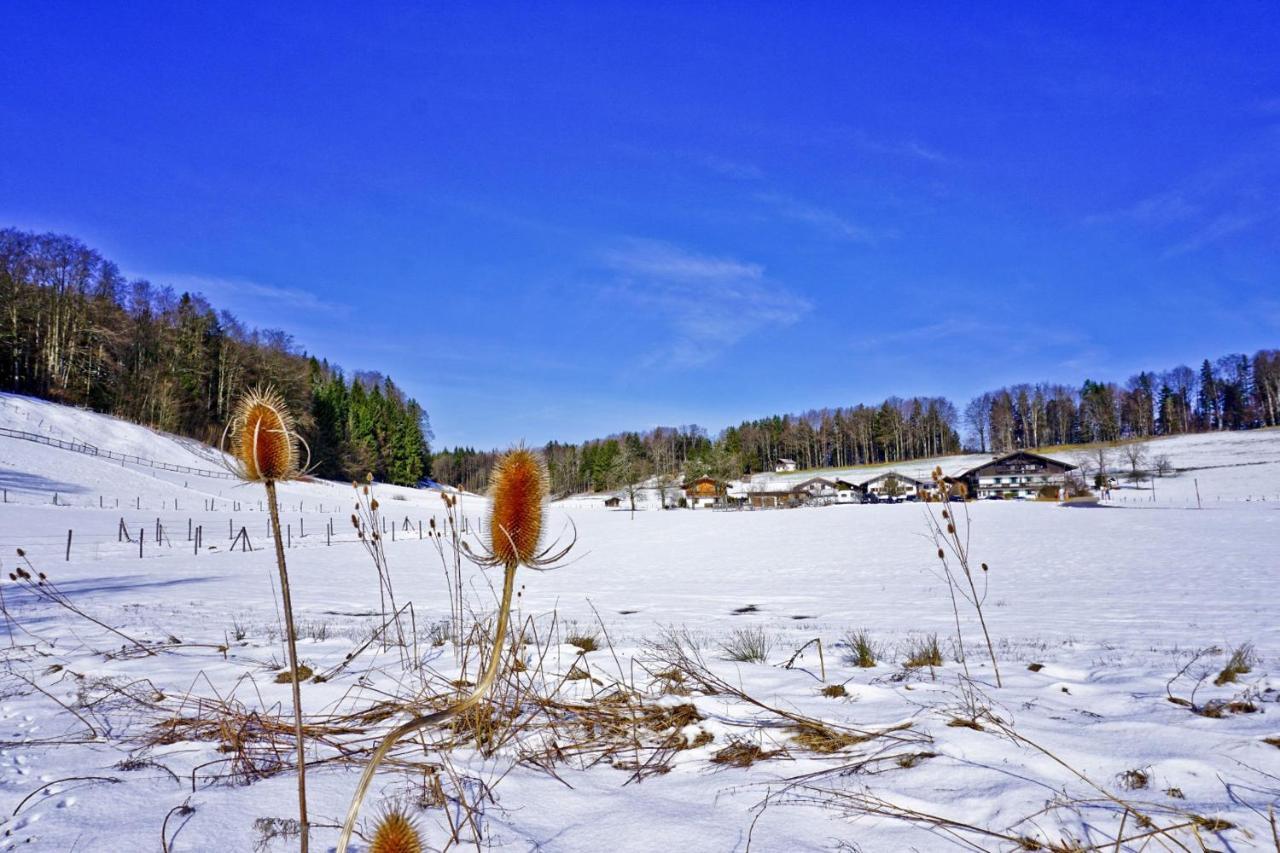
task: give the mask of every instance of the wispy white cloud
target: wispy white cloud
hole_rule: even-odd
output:
[[[1163,253],[1163,257],[1170,258],[1196,251],[1219,241],[1235,233],[1248,229],[1259,221],[1258,217],[1240,214],[1224,214],[1216,217],[1182,241],[1171,246]]]
[[[751,163],[729,159],[713,155],[702,155],[697,159],[707,168],[716,173],[726,177],[744,181],[761,179],[765,176],[763,170]]]
[[[656,343],[653,355],[641,360],[645,363],[683,369],[706,365],[743,339],[773,327],[791,326],[813,308],[808,300],[767,277],[763,265],[731,258],[702,255],[659,241],[633,239],[602,254],[603,265],[615,276],[608,293],[647,313],[666,330],[665,339]]]
[[[772,193],[763,193],[757,196],[762,201],[772,206],[783,217],[811,225],[828,235],[841,240],[868,244],[872,244],[885,237],[892,236],[893,232],[887,230],[870,228],[853,221],[830,209],[808,203],[787,195]]]
[[[1124,221],[1153,226],[1162,226],[1187,220],[1195,216],[1199,211],[1198,206],[1188,201],[1182,192],[1170,191],[1155,194],[1144,198],[1128,206],[1113,210],[1099,212],[1085,217],[1085,225],[1102,225]]]
[[[172,286],[176,290],[204,294],[219,308],[227,307],[240,312],[251,307],[256,315],[281,310],[297,310],[315,314],[344,315],[350,311],[350,306],[321,298],[309,290],[276,286],[244,279],[188,274],[161,274],[139,274],[156,284]]]

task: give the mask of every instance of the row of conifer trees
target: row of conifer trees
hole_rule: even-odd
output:
[[[430,433],[426,413],[388,378],[377,374],[344,375],[341,370],[301,351],[285,331],[251,329],[225,310],[219,311],[199,294],[181,293],[122,275],[117,266],[73,237],[2,229],[0,237],[0,389],[90,408],[215,444],[238,396],[248,387],[273,385],[298,417],[300,430],[310,442],[315,474],[353,480],[372,472],[377,479],[404,484],[416,483],[428,473]]]

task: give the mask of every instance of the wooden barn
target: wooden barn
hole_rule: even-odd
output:
[[[606,508],[620,508],[622,501],[621,497],[616,496],[612,496],[604,500],[604,504]]]

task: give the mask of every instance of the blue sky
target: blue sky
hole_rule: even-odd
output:
[[[1274,4],[979,4],[720,4],[306,5],[8,3],[0,73],[0,224],[76,234],[135,275],[203,293],[252,323],[289,329],[303,346],[349,368],[389,372],[428,408],[440,445],[576,440],[629,428],[696,422],[715,429],[751,416],[917,394],[947,394],[962,406],[972,393],[1014,381],[1102,379],[1280,343],[1280,9]]]

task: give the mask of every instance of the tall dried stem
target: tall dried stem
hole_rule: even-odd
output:
[[[306,799],[305,768],[305,750],[295,626],[283,544],[280,529],[276,484],[272,479],[264,482],[266,489],[276,552],[276,559],[281,585],[281,594],[285,620],[290,667],[298,770],[297,778],[301,848],[302,853],[308,853],[308,821]]]

